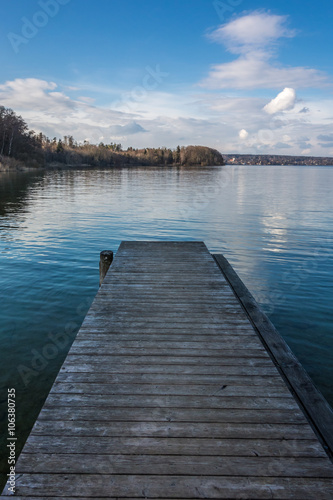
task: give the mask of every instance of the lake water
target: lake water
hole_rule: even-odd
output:
[[[332,203],[333,167],[300,167],[228,166],[205,168],[128,168],[104,170],[50,171],[35,173],[0,174],[0,229],[1,351],[0,355],[1,385],[3,389],[1,423],[6,426],[5,402],[8,388],[16,388],[19,446],[23,443],[33,423],[98,288],[98,267],[100,250],[116,250],[122,240],[203,240],[211,251],[225,255],[286,340],[326,398],[333,404],[333,333],[332,329],[333,267],[333,207]]]

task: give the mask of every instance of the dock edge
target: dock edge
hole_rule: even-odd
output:
[[[243,307],[258,335],[292,393],[295,397],[306,417],[322,444],[331,461],[333,462],[333,411],[329,404],[321,393],[316,387],[309,376],[288,345],[266,315],[260,308],[258,304],[250,292],[242,281],[226,258],[221,254],[214,254],[212,256],[234,292]]]

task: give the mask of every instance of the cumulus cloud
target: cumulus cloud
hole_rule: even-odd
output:
[[[212,89],[247,89],[293,87],[303,88],[307,87],[326,86],[328,80],[326,74],[314,69],[302,67],[285,67],[275,62],[274,57],[280,38],[296,36],[296,32],[289,29],[286,25],[288,17],[273,15],[267,12],[255,12],[251,14],[244,14],[228,23],[221,26],[209,35],[209,39],[224,45],[230,53],[238,54],[238,58],[228,63],[216,64],[212,66],[207,78],[200,82],[200,86]]]
[[[286,88],[278,94],[276,98],[273,99],[263,108],[265,112],[272,115],[280,112],[293,109],[295,107],[296,97],[296,91],[292,88]]]
[[[239,131],[239,135],[240,139],[245,140],[248,138],[249,134],[247,131],[248,130],[243,129]]]

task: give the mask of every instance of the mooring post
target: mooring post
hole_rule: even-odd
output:
[[[100,286],[101,286],[113,260],[113,252],[111,251],[102,251],[100,254],[100,261],[99,265],[100,277]]]

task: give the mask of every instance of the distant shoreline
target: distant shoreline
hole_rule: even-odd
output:
[[[166,168],[185,168],[189,167],[200,168],[206,168],[210,166],[224,166],[222,165],[204,165],[196,164],[190,165],[174,164],[157,164],[153,165],[141,164],[131,164],[105,165],[81,164],[69,164],[61,162],[50,162],[38,167],[27,166],[22,162],[7,158],[3,158],[0,162],[0,173],[17,172],[24,172],[52,170],[86,170],[102,169],[104,170],[118,168],[139,168],[144,167],[149,168],[153,167]],[[310,157],[263,155],[223,155],[225,162],[225,166],[333,166],[333,158],[329,157]]]
[[[333,157],[298,156],[274,155],[263,155],[229,154],[225,154],[223,155],[226,165],[256,165],[279,166],[283,165],[288,166],[333,166]]]

